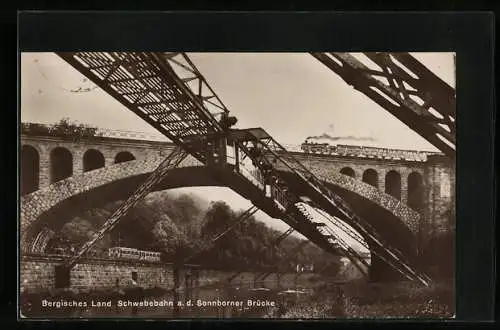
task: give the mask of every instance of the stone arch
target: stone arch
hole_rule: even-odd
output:
[[[83,171],[85,172],[94,170],[105,166],[105,159],[102,153],[99,151],[95,149],[89,149],[84,153],[83,158]]]
[[[21,198],[20,231],[20,244],[22,253],[44,253],[48,243],[53,235],[47,235],[48,231],[44,227],[58,232],[59,224],[67,217],[61,216],[75,205],[81,205],[85,201],[91,208],[107,199],[102,196],[118,200],[128,197],[130,192],[148,176],[164,159],[157,156],[152,158],[111,165],[91,172],[85,172],[51,185]],[[390,229],[393,233],[380,232],[390,245],[391,243],[412,261],[416,253],[415,236],[418,228],[419,214],[389,195],[385,194],[374,187],[361,181],[336,172],[325,177],[318,174],[318,178],[328,184],[350,192],[358,201],[367,200],[377,206],[386,216],[365,217],[369,219],[378,221],[377,228],[381,225]],[[194,158],[188,157],[170,174],[169,178],[158,185],[154,190],[161,190],[189,186],[213,186],[221,184],[211,173]],[[245,185],[242,186],[238,176],[233,172],[229,170],[225,185],[250,200],[254,197]],[[374,279],[387,273],[383,261],[374,259],[370,264],[370,277]],[[274,213],[271,208],[269,215],[276,218],[280,217],[282,213]],[[255,205],[265,210],[266,206],[257,200]],[[292,173],[287,172],[290,176],[295,177]],[[46,232],[40,235],[40,231]]]
[[[116,164],[96,170],[92,172],[85,172],[63,180],[54,183],[49,186],[27,195],[21,197],[20,228],[22,245],[23,251],[26,246],[25,242],[27,236],[23,233],[30,232],[29,237],[33,234],[37,235],[41,228],[36,229],[36,233],[32,233],[32,229],[27,229],[37,225],[39,218],[59,204],[76,196],[90,192],[102,186],[106,186],[115,182],[120,183],[126,181],[132,185],[131,190],[159,165],[163,158],[159,157],[154,157],[143,160],[137,160],[132,162]],[[177,168],[190,167],[200,168],[200,163],[192,157],[187,157]],[[120,189],[112,188],[113,192],[120,193]],[[32,240],[31,236],[28,240]]]
[[[21,164],[20,177],[20,192],[22,196],[33,192],[39,189],[39,184],[40,158],[38,151],[33,146],[29,145],[24,145],[21,149],[20,166]]]
[[[76,198],[82,198],[90,204],[92,199],[102,200],[107,194],[126,194],[122,197],[128,197],[128,193],[144,180],[149,173],[154,170],[163,159],[160,156],[146,159],[112,165],[92,172],[86,172],[62,181],[23,197],[21,201],[21,219],[20,223],[21,235],[21,244],[23,251],[31,249],[32,237],[42,228],[38,227],[46,224],[41,219],[66,202],[70,207],[76,202],[80,204]],[[370,201],[399,221],[401,226],[414,235],[418,227],[419,215],[405,205],[389,195],[385,194],[374,187],[370,185],[342,174],[331,174],[326,177],[318,174],[319,179],[350,192],[355,195]],[[179,170],[169,179],[172,188],[180,186],[193,185],[201,186],[206,185],[216,185],[212,176],[205,176],[205,180],[199,176],[201,170],[206,170],[199,162],[192,157],[188,157],[178,166]],[[239,190],[238,186],[229,187],[235,191]],[[236,181],[228,181],[230,185],[239,183]],[[161,189],[169,189],[167,186]]]
[[[423,180],[422,175],[418,172],[411,172],[408,177],[408,206],[418,212],[421,212],[423,208]]]
[[[73,172],[73,156],[71,152],[67,149],[62,147],[56,147],[51,151],[50,156],[51,181],[53,183],[57,182],[72,176]]]
[[[127,151],[122,151],[115,155],[114,162],[116,164],[124,162],[132,161],[136,159],[134,155],[131,153]]]
[[[378,174],[376,170],[372,169],[368,169],[363,172],[362,181],[366,183],[372,185],[370,186],[378,187]]]
[[[340,170],[340,173],[348,176],[354,178],[356,177],[354,169],[353,169],[350,167],[345,167]]]
[[[385,179],[385,193],[389,194],[390,195],[399,200],[401,200],[401,176],[398,171],[392,170],[386,174]]]

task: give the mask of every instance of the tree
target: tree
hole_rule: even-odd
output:
[[[202,203],[191,195],[172,196],[167,192],[157,192],[148,195],[123,217],[115,228],[105,238],[94,246],[92,251],[104,253],[108,247],[118,245],[118,234],[120,239],[120,245],[145,250],[152,250],[163,252],[164,261],[182,262],[187,256],[192,257],[188,262],[195,262],[209,268],[250,269],[293,271],[297,261],[297,247],[301,240],[293,236],[286,237],[274,251],[270,244],[282,233],[268,227],[252,216],[237,225],[228,233],[213,244],[212,240],[232,226],[243,211],[234,211],[229,205],[222,201]],[[60,234],[68,240],[73,246],[78,247],[91,237],[124,201],[116,201],[99,208],[83,211],[63,227]],[[315,245],[309,244],[304,247],[300,262],[313,265],[318,270],[329,264],[337,264],[339,258],[323,251]]]
[[[66,116],[51,126],[37,123],[21,123],[21,133],[29,135],[52,136],[75,140],[85,139],[102,136],[102,134],[98,132],[98,128],[96,127],[84,124],[79,124],[76,122],[71,122]]]
[[[77,244],[82,244],[92,237],[93,232],[94,234],[94,229],[91,223],[87,220],[79,217],[75,217],[69,222],[64,225],[61,230],[61,234],[68,238],[72,243]]]
[[[157,249],[164,253],[174,261],[182,261],[201,248],[199,240],[193,240],[183,228],[180,228],[171,220],[167,218],[166,219],[156,222],[152,232]]]
[[[229,226],[235,218],[234,212],[231,209],[225,202],[219,201],[217,202],[211,203],[205,215],[204,223],[201,229],[201,233],[203,237],[212,237],[217,234],[221,233],[221,231],[229,227]]]
[[[95,234],[96,230],[89,221],[83,218],[79,217],[75,217],[69,222],[64,225],[61,230],[60,234],[68,241],[69,245],[77,249],[90,239]],[[93,246],[89,253],[93,255],[99,255],[106,254],[107,250],[111,247],[111,239],[108,233]]]

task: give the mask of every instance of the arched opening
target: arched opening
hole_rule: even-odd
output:
[[[62,147],[58,147],[53,149],[50,156],[51,170],[51,183],[59,181],[72,176],[73,172],[73,157],[71,153],[68,149]]]
[[[378,173],[373,169],[366,169],[368,170],[364,171],[362,178],[362,181],[375,187],[378,187]]]
[[[385,193],[389,194],[395,198],[400,200],[401,198],[401,178],[400,174],[396,171],[392,170],[386,174],[385,181]]]
[[[85,172],[93,170],[104,167],[105,165],[105,160],[103,154],[99,151],[94,149],[90,149],[85,152],[85,153],[83,157],[83,171]]]
[[[119,152],[115,157],[114,164],[120,163],[135,160],[136,158],[130,152],[124,151],[123,152]]]
[[[415,210],[419,212],[422,210],[423,204],[423,180],[421,174],[417,172],[412,172],[408,177],[408,206]]]
[[[22,146],[20,163],[21,167],[20,176],[20,191],[21,195],[25,195],[38,190],[39,186],[39,156],[38,152],[34,147],[27,145]]]
[[[341,169],[340,172],[342,174],[349,176],[353,178],[355,177],[355,172],[352,168],[348,167],[345,167]]]

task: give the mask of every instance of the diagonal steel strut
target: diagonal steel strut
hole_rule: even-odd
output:
[[[308,187],[309,194],[316,203],[333,215],[337,214],[367,239],[367,243],[392,267],[409,278],[416,280],[427,286],[429,285],[429,279],[425,274],[419,273],[415,270],[402,254],[388,244],[366,220],[358,216],[344,200],[329,189],[301,163],[290,154],[276,141],[262,129],[252,129],[248,130],[233,130],[233,136],[248,141],[253,147],[240,142],[240,148],[246,151],[255,163],[260,165],[263,170],[269,172],[275,183],[276,190],[280,186],[287,187],[287,179],[283,178],[274,168],[278,161],[291,171],[302,182],[304,187]],[[287,193],[281,198],[280,202],[285,209],[297,203],[297,198],[290,199],[290,188]],[[304,221],[302,221],[309,233],[313,233],[312,229],[307,228],[314,226],[313,222],[304,214]],[[250,153],[251,148],[256,151]]]
[[[258,211],[258,208],[253,205],[250,207],[244,212],[240,215],[238,217],[227,229],[213,238],[208,242],[207,246],[203,247],[201,250],[194,253],[183,260],[183,264],[187,262],[202,252],[207,250],[211,248],[214,244],[225,236],[230,232],[239,224],[244,221],[248,219],[254,214]]]
[[[134,113],[154,127],[177,145],[205,164],[212,158],[211,150],[208,146],[207,138],[214,137],[227,134],[227,126],[232,124],[230,120],[217,120],[216,115],[222,113],[227,115],[228,111],[187,56],[182,53],[109,52],[77,52],[75,53],[58,53],[58,55],[92,81]],[[325,239],[311,228],[309,232],[310,236],[315,234],[316,240],[326,243]],[[284,221],[289,220],[294,226],[298,222],[285,214]],[[197,86],[193,87],[189,82],[197,82]]]
[[[105,233],[111,231],[123,217],[130,210],[152,190],[156,184],[160,183],[166,176],[170,170],[175,168],[189,155],[182,149],[176,146],[166,158],[151,174],[144,183],[141,184],[134,192],[106,221],[101,227],[101,229],[92,236],[93,237],[81,246],[75,255],[71,257],[63,263],[62,268],[71,269],[78,261],[98,240],[102,239]]]
[[[359,263],[363,263],[365,267],[369,267],[363,259],[351,248],[345,244],[339,248],[338,244],[330,242],[331,233],[324,235],[317,227],[314,219],[301,204],[298,197],[292,195],[289,189],[287,193],[279,193],[274,196],[279,204],[286,210],[283,220],[295,229],[297,229],[313,242],[327,251],[336,253],[340,252],[351,260],[365,276],[366,274],[365,270],[360,267]],[[243,138],[255,142],[260,143],[259,137],[265,140],[264,145],[267,147],[280,148],[271,144],[275,141],[261,129],[251,129],[242,131],[233,131],[235,137]],[[255,163],[261,163],[263,167],[265,165],[261,161],[265,160],[265,156],[262,158],[253,153],[243,144],[240,148],[249,155]],[[294,160],[295,162],[288,163],[293,165],[290,170],[300,176],[296,171],[300,171],[305,174],[310,172],[301,164]],[[276,176],[275,178],[283,188],[288,184],[284,181],[280,181]],[[280,156],[274,155],[281,161],[286,163],[285,159],[280,159]],[[278,186],[275,186],[276,191],[279,190]]]
[[[271,244],[273,248],[278,246],[281,242],[295,231],[296,230],[292,227],[291,227],[288,229],[273,241]]]
[[[270,243],[271,253],[274,255],[276,253],[279,246],[284,240],[292,234],[295,230],[293,227],[291,227],[281,234],[273,241]],[[260,274],[258,277],[259,280],[263,280],[267,278],[269,276],[275,272],[273,271],[268,271],[268,272]]]
[[[451,158],[455,157],[456,144],[455,135],[456,108],[455,90],[443,81],[408,53],[363,53],[366,57],[381,69],[376,70],[368,67],[354,56],[348,53],[335,53],[311,53],[311,55],[337,74],[346,82],[381,106],[444,153]]]
[[[222,104],[214,111],[209,108],[218,99],[209,87],[207,94],[203,94],[203,84],[207,85],[199,72],[184,54],[174,53],[135,53],[111,52],[89,53],[81,52],[79,53],[57,53],[65,60],[129,109],[147,122],[203,163],[207,163],[206,146],[192,144],[193,137],[205,138],[212,135],[226,134],[225,129],[215,117],[216,113],[228,112]],[[355,229],[370,237],[373,243],[389,255],[393,254],[373,231],[354,214],[344,201],[330,192],[301,164],[297,160],[292,161],[284,148],[279,145],[269,136],[264,144],[265,138],[254,136],[260,130],[250,131],[251,139],[263,144],[270,153],[292,170],[311,191],[311,196],[330,212],[341,213],[343,217],[360,224]],[[299,231],[305,231],[308,238],[331,250],[325,237],[318,233],[316,227],[301,214],[298,222],[296,218],[289,223],[300,225]],[[278,204],[280,211],[286,210],[298,201],[295,197],[290,199],[285,190],[275,185],[273,187],[277,193],[273,201]],[[182,76],[173,66],[182,67],[189,72],[189,76]],[[189,81],[198,81],[198,89],[194,90],[188,85]],[[284,222],[293,217],[284,213]],[[280,151],[283,157],[277,156],[275,151]],[[283,186],[287,187],[287,180],[282,180]],[[240,142],[237,147],[245,147]],[[270,158],[265,158],[269,166]],[[236,135],[235,140],[241,140]]]
[[[361,267],[360,262],[368,270],[369,266],[363,258],[351,247],[347,243],[344,239],[328,226],[321,227],[326,231],[326,233],[330,238],[334,240],[337,245],[339,246],[339,250],[343,251],[344,255],[354,264],[363,275],[363,276],[367,276],[366,270]],[[308,211],[302,207],[301,212],[310,217],[312,217]],[[346,233],[352,237],[351,231]],[[318,209],[317,211],[323,216],[324,216]]]

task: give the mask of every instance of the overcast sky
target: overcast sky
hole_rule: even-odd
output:
[[[327,133],[334,136],[352,136],[372,139],[371,145],[386,147],[437,151],[434,147],[370,99],[354,89],[308,53],[203,53],[188,54],[227,107],[238,119],[237,128],[262,127],[283,144],[301,144],[307,137]],[[74,93],[69,90],[93,86],[88,82],[82,82],[83,76],[53,53],[23,53],[21,57],[21,105],[23,122],[34,122],[53,123],[65,116],[77,121],[105,128],[146,132],[156,131],[100,89],[94,89],[90,92]],[[415,56],[445,81],[454,86],[454,66],[452,53],[416,53]],[[356,141],[340,140],[339,143],[360,144]]]
[[[194,53],[189,56],[227,107],[238,119],[238,128],[262,127],[281,143],[299,145],[308,137],[325,133],[339,137],[352,136],[365,139],[362,143],[347,138],[336,143],[361,144],[392,148],[437,151],[434,147],[370,99],[348,85],[338,76],[309,54],[304,53]],[[155,133],[155,130],[103,91],[84,81],[84,77],[54,53],[22,53],[21,58],[21,122],[53,123],[64,117],[103,128]],[[455,86],[453,53],[411,53],[432,71],[451,86]],[[226,188],[195,188],[198,193],[211,200],[216,192],[217,199],[224,199],[235,208],[247,208],[250,203]],[[277,228],[286,230],[287,226],[280,222],[271,219],[259,211],[257,217]],[[75,93],[71,91],[80,88],[91,88],[90,92]]]

